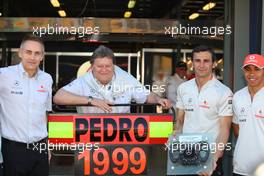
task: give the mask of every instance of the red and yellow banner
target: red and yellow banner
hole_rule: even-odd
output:
[[[135,114],[131,115],[87,115],[71,114],[67,115],[63,114],[50,114],[48,118],[49,142],[54,144],[59,143],[69,144],[88,143],[113,144],[164,144],[167,140],[168,136],[172,133],[173,125],[173,119],[172,115],[162,115],[157,114],[153,115],[139,115]]]

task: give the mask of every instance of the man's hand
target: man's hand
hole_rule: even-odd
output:
[[[163,109],[168,109],[172,107],[172,104],[170,100],[162,98],[159,98],[157,103],[161,105]]]
[[[173,135],[176,136],[177,134],[181,134],[183,130],[183,126],[184,122],[185,111],[182,109],[177,108],[176,111],[176,118],[177,116],[176,123],[174,125]]]
[[[179,130],[173,130],[173,131],[172,135],[175,136],[178,134],[179,134],[183,133]]]
[[[212,175],[212,171],[211,173],[202,172],[197,175],[202,176],[211,176]]]
[[[214,158],[214,160],[212,164],[212,171],[209,173],[205,172],[201,172],[197,174],[200,176],[211,176],[216,168],[217,166],[217,159]]]
[[[172,107],[172,104],[170,100],[159,97],[158,95],[152,92],[150,92],[150,93],[147,97],[146,103],[157,103],[161,105],[163,109],[168,109]]]
[[[230,128],[231,124],[232,116],[222,116],[220,119],[220,130],[221,128],[219,135],[218,133],[217,141],[217,145],[218,147],[219,146],[218,144],[224,144],[226,145],[228,140]],[[213,169],[212,172],[216,169],[217,165],[217,163],[218,159],[222,157],[224,152],[223,150],[219,150],[219,148],[217,147],[216,149],[216,153],[214,155],[214,160],[212,168]],[[209,176],[213,173],[201,173],[198,175],[205,176]]]
[[[49,149],[48,152],[48,161],[50,165],[50,161],[52,156],[52,153]]]
[[[99,108],[108,113],[112,112],[112,110],[111,106],[108,105],[112,105],[114,104],[110,102],[110,101],[98,99],[97,98],[93,98],[92,102],[91,100],[91,105],[92,105]]]

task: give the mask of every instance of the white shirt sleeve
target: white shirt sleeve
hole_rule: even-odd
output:
[[[82,80],[81,78],[83,77],[81,77],[76,79],[62,88],[64,89],[64,90],[77,95],[82,95]]]
[[[3,79],[4,75],[3,77],[3,70],[4,69],[0,68],[0,84],[1,82],[0,87],[0,91],[2,89],[4,80]]]
[[[7,67],[2,67],[4,68],[0,68],[0,90],[3,89],[3,88],[5,84],[7,78],[8,80],[7,75]]]
[[[238,118],[236,114],[237,114],[237,112],[234,99],[233,100],[233,116],[232,121],[234,124],[238,124]]]
[[[53,81],[51,77],[50,78],[50,79],[48,87],[48,92],[49,96],[48,94],[47,105],[47,111],[52,111],[52,87]]]
[[[235,114],[235,112],[232,119],[232,121],[234,124],[238,124],[238,118]]]
[[[232,90],[227,90],[225,94],[220,97],[220,100],[218,104],[218,116],[232,116],[233,114],[233,110],[232,105],[233,95],[231,91]]]
[[[176,108],[183,109],[184,109],[184,104],[182,96],[182,90],[181,92],[182,86],[179,86],[177,90],[176,106]]]

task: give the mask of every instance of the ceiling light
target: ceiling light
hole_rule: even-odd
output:
[[[63,10],[59,10],[58,12],[61,17],[66,17],[66,12]]]
[[[60,7],[60,4],[58,0],[50,0],[50,1],[54,8],[55,7]]]
[[[136,4],[136,0],[130,0],[128,3],[128,7],[129,9],[134,8],[135,4]]]
[[[215,7],[216,3],[211,2],[207,3],[207,4],[203,6],[203,10],[206,11],[207,11]]]
[[[2,13],[0,11],[0,16],[2,16]]]
[[[199,18],[199,13],[194,13],[189,16],[189,20],[193,20],[197,18],[198,16]]]
[[[132,12],[130,11],[126,11],[124,14],[125,19],[126,18],[130,18],[132,14]]]

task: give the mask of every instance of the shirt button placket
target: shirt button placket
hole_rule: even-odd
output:
[[[31,107],[34,105],[33,102],[33,78],[29,78],[29,84],[28,91],[29,89],[28,95],[29,93],[28,106],[28,119],[27,117],[28,121],[28,128],[27,126],[28,134],[28,141],[31,142],[31,133],[32,129],[31,128],[32,124],[31,126],[32,116],[32,112],[34,108],[35,107]]]

